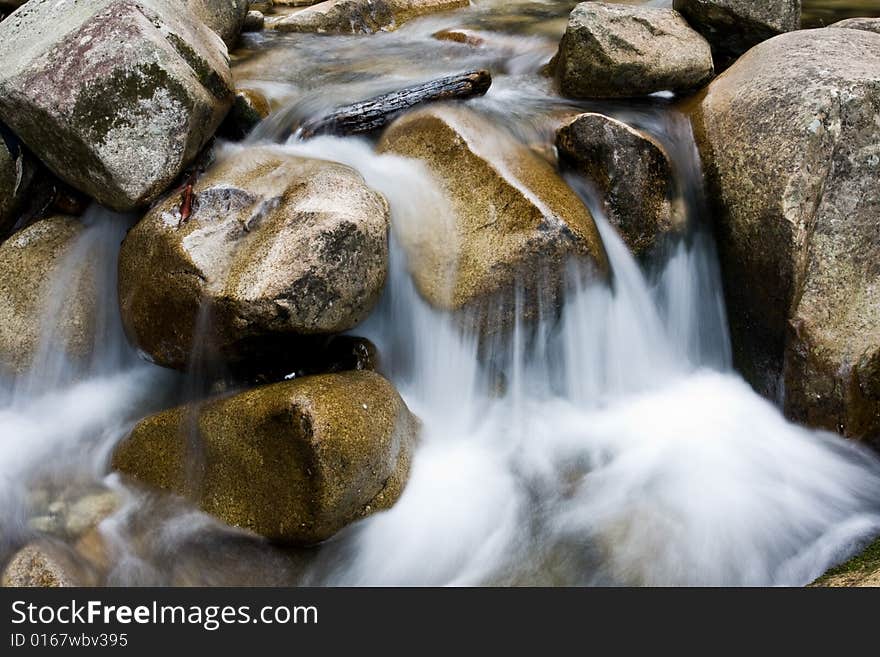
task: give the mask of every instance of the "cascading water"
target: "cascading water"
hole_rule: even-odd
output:
[[[31,521],[34,489],[105,485],[120,493],[123,506],[100,525],[110,564],[97,581],[108,584],[288,584],[349,585],[594,584],[799,585],[808,583],[880,530],[880,466],[875,456],[850,441],[790,424],[771,403],[756,395],[732,369],[718,265],[701,198],[699,165],[687,122],[660,98],[643,105],[573,105],[554,96],[538,70],[553,52],[558,25],[550,18],[531,34],[507,34],[477,50],[432,40],[430,35],[462,18],[420,20],[394,34],[335,39],[330,53],[322,37],[254,37],[247,45],[272,63],[260,70],[258,57],[240,61],[237,76],[256,82],[284,107],[251,136],[249,143],[280,139],[292,120],[332,106],[352,94],[364,96],[452,70],[490,66],[496,79],[487,97],[467,102],[526,143],[549,143],[554,112],[585,108],[612,114],[651,133],[665,144],[674,161],[679,191],[692,222],[687,235],[665,243],[649,262],[637,262],[608,222],[587,181],[568,177],[596,218],[613,272],[612,285],[589,281],[573,262],[561,315],[542,307],[537,326],[517,325],[509,339],[485,345],[451,316],[429,306],[418,294],[408,271],[403,243],[413,235],[451,241],[451,219],[444,195],[422,164],[395,156],[377,154],[367,140],[324,137],[274,146],[289,153],[350,164],[390,202],[393,223],[390,276],[383,298],[371,317],[354,331],[376,343],[386,373],[424,424],[407,489],[394,507],[351,526],[316,550],[284,551],[223,525],[180,502],[129,488],[105,470],[108,451],[138,417],[207,391],[206,374],[174,375],[139,359],[124,339],[115,298],[116,253],[129,220],[93,207],[85,221],[88,226],[49,285],[42,348],[29,372],[3,381],[0,414],[0,559],[41,532]],[[75,364],[64,359],[56,327],[64,312],[64,299],[86,278],[96,287],[98,336],[89,363]],[[480,2],[468,14],[477,29],[516,25],[517,10]],[[554,3],[544,3],[534,15],[562,16]],[[274,80],[258,71],[281,67]]]

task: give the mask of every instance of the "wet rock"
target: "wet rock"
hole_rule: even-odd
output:
[[[880,34],[880,18],[861,17],[842,20],[829,26],[833,28],[854,29],[872,32]]]
[[[384,286],[387,271],[389,210],[384,198],[367,187],[358,173],[343,165],[287,155],[281,147],[229,148],[193,186],[191,216],[183,217],[184,193],[175,192],[156,205],[129,233],[122,246],[119,262],[119,288],[123,323],[131,340],[159,365],[182,368],[190,356],[199,318],[203,329],[199,335],[200,348],[209,345],[226,361],[243,361],[260,352],[262,344],[283,339],[307,338],[336,334],[353,328],[369,314]]]
[[[419,424],[391,384],[373,372],[349,372],[309,377],[258,388],[227,398],[204,403],[197,408],[178,408],[145,418],[117,448],[113,457],[113,467],[144,484],[179,494],[197,503],[205,511],[229,523],[279,542],[306,545],[322,542],[348,524],[371,513],[394,505],[405,484]],[[197,476],[189,473],[187,466],[195,458],[188,451],[188,427],[197,427],[202,453],[197,457],[204,466]]]
[[[809,586],[815,587],[880,587],[880,539],[877,539],[860,553],[848,561],[831,569]]]
[[[4,571],[0,583],[4,587],[72,587],[78,585],[75,575],[65,560],[60,558],[49,547],[38,544],[31,544],[19,551],[12,559]]]
[[[265,26],[265,17],[263,13],[259,11],[249,11],[246,16],[242,28],[242,32],[255,32],[262,31]]]
[[[219,134],[226,138],[238,141],[243,139],[264,119],[271,113],[270,104],[263,94],[258,91],[250,89],[238,89],[236,93],[233,105],[229,113],[220,128]]]
[[[194,15],[212,30],[221,37],[229,48],[234,47],[242,31],[248,11],[248,0],[184,0],[185,4]]]
[[[64,180],[110,208],[126,210],[151,202],[170,184],[210,138],[231,105],[233,93],[226,48],[222,41],[180,4],[166,0],[33,0],[0,25],[0,117],[48,167]]]
[[[664,91],[685,92],[702,86],[712,78],[714,71],[710,46],[702,36],[691,28],[677,12],[669,9],[631,6],[598,2],[585,2],[576,6],[571,14],[556,57],[551,64],[563,94],[575,98],[633,97]]]
[[[86,359],[94,346],[94,328],[93,321],[97,302],[95,289],[90,277],[82,276],[79,284],[70,284],[63,302],[53,303],[52,298],[52,282],[60,276],[70,279],[70,274],[64,274],[65,262],[83,228],[82,224],[74,218],[57,216],[39,221],[16,233],[0,246],[0,366],[8,372],[19,373],[27,369],[44,344],[50,348],[63,348],[71,358]],[[52,333],[46,328],[53,325],[57,326]],[[52,311],[52,319],[45,315]]]
[[[437,32],[432,35],[435,39],[443,41],[450,41],[467,45],[474,47],[481,47],[486,45],[485,38],[474,30],[464,29],[445,29]]]
[[[70,536],[80,536],[97,526],[100,522],[113,513],[119,508],[120,504],[119,496],[114,491],[105,491],[84,496],[74,501],[67,509],[65,515],[65,532]]]
[[[685,216],[676,199],[672,164],[663,146],[653,137],[612,118],[600,114],[588,113],[577,116],[561,127],[557,133],[556,144],[562,161],[595,183],[604,201],[606,215],[635,255],[642,256],[652,251],[663,236],[683,230],[685,222]]]
[[[469,0],[328,0],[303,9],[271,23],[268,27],[287,32],[346,33],[370,33],[395,29],[405,22],[414,18],[435,12],[446,11],[469,5]]]
[[[33,178],[35,169],[34,164],[24,151],[19,141],[4,125],[0,124],[0,238],[10,231],[18,219],[19,212],[25,204],[29,186]]]
[[[589,211],[546,160],[475,114],[460,108],[435,106],[411,113],[394,122],[382,137],[378,150],[422,160],[437,180],[450,206],[449,225],[437,225],[438,216],[417,225],[402,225],[395,228],[408,255],[408,263],[418,289],[426,300],[440,309],[461,311],[474,317],[481,328],[493,332],[512,323],[515,312],[515,287],[522,286],[524,306],[518,310],[521,318],[535,319],[542,302],[550,308],[559,303],[564,264],[574,257],[600,273],[608,270],[605,252]]]
[[[779,34],[800,29],[801,0],[674,0],[673,5],[687,20],[696,29],[712,44],[713,50],[723,55],[737,56],[759,43]]]
[[[880,35],[858,30],[823,29],[787,33],[756,46],[711,85],[692,115],[715,217],[737,365],[757,389],[772,397],[783,397],[788,417],[856,437],[876,440],[880,433],[880,237],[880,123]]]

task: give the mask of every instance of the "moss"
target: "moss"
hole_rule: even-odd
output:
[[[92,135],[95,140],[103,144],[112,130],[122,127],[133,127],[133,122],[138,119],[135,111],[128,115],[120,111],[121,108],[136,108],[140,102],[152,99],[157,89],[165,89],[176,99],[186,106],[191,105],[186,88],[168,75],[162,67],[155,63],[138,65],[130,70],[116,70],[110,75],[87,85],[79,95],[73,113],[74,121],[84,133]]]
[[[812,584],[818,587],[827,584],[831,579],[844,575],[850,575],[856,573],[866,573],[880,570],[880,537],[879,537],[859,554],[848,561],[829,570]]]
[[[166,37],[169,42],[186,62],[196,75],[201,84],[213,94],[218,99],[225,99],[232,95],[233,91],[218,73],[214,70],[182,39],[177,35],[172,33]]]

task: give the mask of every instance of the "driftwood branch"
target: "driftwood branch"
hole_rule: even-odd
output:
[[[383,127],[400,113],[421,104],[445,100],[460,99],[483,95],[487,92],[491,84],[491,74],[485,70],[477,70],[438,79],[349,105],[340,107],[328,114],[318,118],[308,120],[299,127],[298,136],[305,139],[322,134],[329,134],[342,136],[368,133]]]

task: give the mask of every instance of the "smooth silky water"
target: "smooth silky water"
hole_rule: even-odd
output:
[[[0,419],[0,560],[39,534],[29,521],[34,492],[108,487],[120,492],[122,508],[99,525],[109,564],[94,581],[103,584],[522,585],[804,585],[880,533],[880,462],[871,452],[833,435],[787,423],[775,405],[755,394],[733,370],[718,263],[702,195],[699,164],[688,122],[663,95],[635,103],[575,103],[559,98],[540,71],[553,54],[573,2],[484,2],[468,10],[414,22],[391,34],[357,37],[249,34],[234,59],[237,83],[267,93],[277,111],[242,145],[221,144],[219,152],[270,142],[286,152],[349,164],[388,199],[392,211],[391,258],[388,286],[372,317],[351,333],[370,338],[380,349],[382,368],[424,424],[407,489],[394,507],[351,526],[318,549],[285,550],[223,525],[179,501],[129,488],[116,476],[105,474],[109,451],[140,417],[211,390],[211,372],[200,368],[182,376],[144,362],[126,343],[118,317],[115,284],[117,247],[132,219],[92,207],[85,218],[88,227],[48,289],[42,347],[30,372],[2,381]],[[517,325],[509,339],[486,343],[463,329],[456,318],[427,306],[414,288],[402,243],[414,237],[441,240],[454,253],[449,207],[427,170],[417,162],[375,152],[368,139],[321,137],[302,143],[292,133],[298,123],[337,105],[440,75],[480,67],[492,69],[494,82],[487,96],[466,103],[505,129],[498,139],[517,139],[552,159],[552,136],[559,117],[588,109],[611,114],[656,136],[672,154],[679,196],[690,220],[686,236],[667,241],[645,262],[636,261],[606,219],[588,181],[565,174],[596,219],[612,268],[611,284],[594,282],[572,262],[563,309],[540,308],[538,325]],[[66,361],[55,322],[64,311],[64,297],[88,276],[99,289],[96,356],[86,364]],[[481,49],[433,39],[434,32],[454,26],[478,30],[486,43]]]

